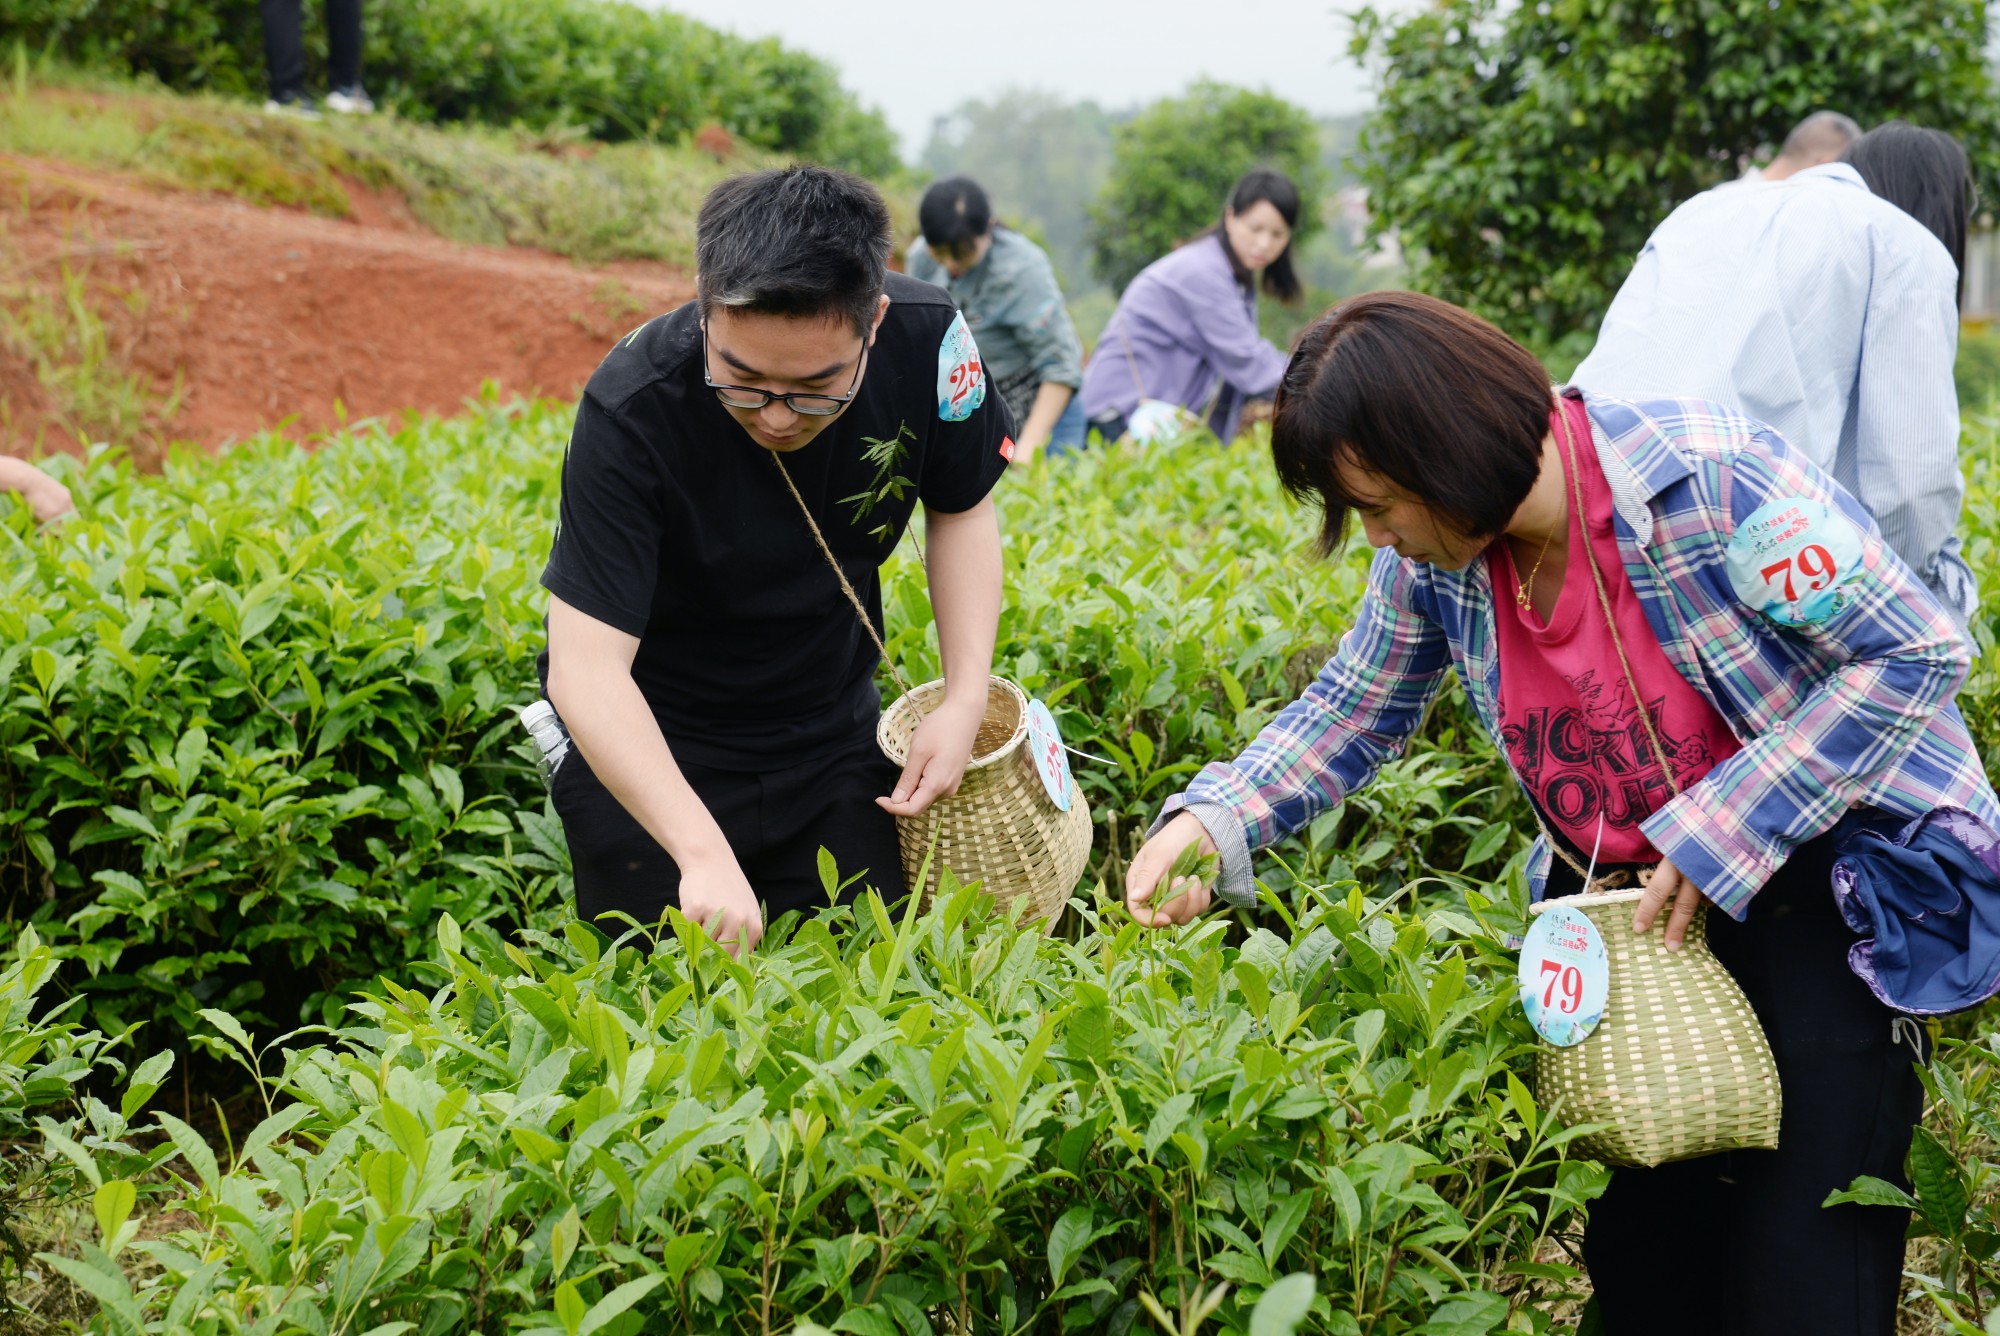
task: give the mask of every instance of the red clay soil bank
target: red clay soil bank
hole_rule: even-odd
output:
[[[678,305],[693,295],[689,276],[664,265],[625,263],[608,270],[586,269],[546,252],[456,244],[416,228],[398,201],[353,188],[355,217],[341,221],[168,189],[52,163],[0,155],[0,265],[20,272],[0,276],[0,287],[13,288],[21,276],[51,285],[63,262],[87,268],[114,343],[126,349],[125,361],[153,380],[157,403],[165,403],[179,374],[183,396],[164,433],[211,446],[273,426],[303,437],[338,424],[337,401],[349,420],[404,411],[451,412],[490,378],[507,391],[573,396],[615,339],[649,315]],[[16,360],[0,354],[1,446],[20,454],[48,422],[49,398]],[[68,443],[60,430],[47,431],[51,447]]]

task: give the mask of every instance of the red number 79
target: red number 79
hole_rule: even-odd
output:
[[[1795,561],[1798,572],[1807,578],[1807,590],[1814,591],[1826,588],[1837,575],[1837,565],[1829,550],[1817,543],[1803,548],[1795,558],[1789,557],[1765,567],[1760,572],[1767,585],[1773,584],[1779,575],[1783,575],[1784,583],[1783,597],[1787,601],[1794,601],[1798,596],[1792,576]]]

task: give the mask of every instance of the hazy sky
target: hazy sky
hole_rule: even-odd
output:
[[[1356,111],[1368,104],[1363,75],[1346,57],[1347,25],[1335,11],[1340,0],[847,0],[645,0],[750,37],[770,35],[830,60],[861,99],[884,110],[908,159],[920,152],[935,118],[966,100],[1013,87],[1040,87],[1077,100],[1089,97],[1110,108],[1127,107],[1177,92],[1198,76],[1268,90],[1319,114]]]

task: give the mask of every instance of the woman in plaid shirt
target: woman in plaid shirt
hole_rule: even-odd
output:
[[[1743,987],[1771,1040],[1785,1094],[1779,1151],[1734,1153],[1647,1169],[1621,1169],[1590,1215],[1585,1256],[1612,1336],[1693,1330],[1886,1336],[1893,1331],[1906,1220],[1890,1208],[1819,1205],[1861,1173],[1898,1181],[1923,1094],[1890,1012],[1846,966],[1852,933],[1833,903],[1829,830],[1855,807],[1911,818],[1952,806],[2000,827],[2000,807],[1952,699],[1970,665],[1965,638],[1856,501],[1770,430],[1723,407],[1696,401],[1628,402],[1550,386],[1539,362],[1491,325],[1431,297],[1386,291],[1345,302],[1307,331],[1278,391],[1272,450],[1287,489],[1323,506],[1322,546],[1337,548],[1352,510],[1377,553],[1358,620],[1315,683],[1232,762],[1210,764],[1167,808],[1128,872],[1127,905],[1141,923],[1186,923],[1212,900],[1252,901],[1251,855],[1339,803],[1401,750],[1454,670],[1542,819],[1529,873],[1537,894],[1577,890],[1586,858],[1647,872],[1636,923],[1677,945],[1702,898],[1713,904],[1710,945]],[[1179,852],[1193,842],[1220,855],[1217,884],[1160,885]],[[1702,1285],[1661,1285],[1691,1242],[1709,1258]]]

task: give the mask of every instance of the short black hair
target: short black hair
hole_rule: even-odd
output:
[[[1936,236],[1950,255],[1959,272],[1959,299],[1962,307],[1967,236],[1975,191],[1966,152],[1950,134],[1893,120],[1862,135],[1849,146],[1840,159],[1856,168],[1871,192],[1915,218]]]
[[[1276,209],[1289,228],[1296,232],[1302,210],[1301,195],[1295,183],[1283,172],[1269,168],[1256,168],[1244,174],[1234,186],[1223,211],[1223,221],[1231,214],[1240,215],[1260,202],[1268,202]],[[1263,290],[1283,303],[1296,302],[1303,292],[1293,262],[1293,245],[1288,243],[1284,251],[1264,269]],[[1238,283],[1247,289],[1253,277],[1230,247],[1226,230],[1220,220],[1212,232],[1219,236]]]
[[[936,254],[957,255],[989,232],[993,226],[990,202],[982,188],[968,176],[955,176],[935,182],[924,193],[919,208],[920,227],[927,246]]]
[[[876,187],[856,175],[817,165],[801,164],[731,178],[711,189],[697,217],[696,261],[698,298],[704,318],[719,307],[783,316],[841,316],[865,337],[873,325],[886,280],[893,231],[888,210]]]
[[[1329,310],[1304,332],[1276,391],[1271,440],[1277,474],[1289,494],[1321,505],[1321,551],[1338,550],[1354,503],[1335,467],[1341,459],[1395,483],[1468,537],[1487,538],[1502,532],[1536,481],[1555,403],[1553,388],[1540,361],[1495,326],[1437,298],[1413,292],[1382,291],[1353,298]]]

